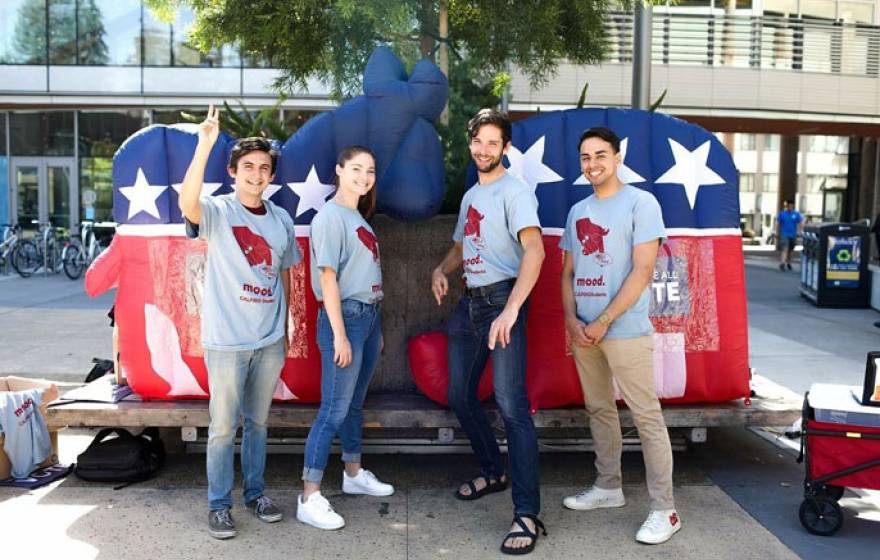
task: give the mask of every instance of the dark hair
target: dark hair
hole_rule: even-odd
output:
[[[273,175],[275,174],[279,155],[267,139],[260,137],[250,137],[240,139],[235,145],[231,152],[228,167],[237,170],[237,165],[241,157],[251,152],[260,151],[267,153],[270,157],[272,166],[271,171]]]
[[[371,218],[375,212],[377,201],[377,186],[375,183],[372,188],[364,195],[359,198],[358,205],[358,210],[365,219]],[[360,154],[367,154],[372,158],[375,165],[376,159],[375,154],[367,147],[360,145],[352,145],[345,148],[339,153],[336,164],[344,168],[346,163],[355,157]],[[335,183],[338,190],[339,185],[339,178],[337,174],[335,178]]]
[[[505,145],[512,140],[512,128],[510,120],[507,114],[492,108],[483,108],[468,122],[468,139],[471,140],[478,134],[481,127],[485,125],[493,125],[497,127],[501,130],[503,143]]]
[[[593,127],[583,131],[578,141],[577,148],[580,152],[581,145],[586,139],[593,138],[598,138],[607,142],[611,145],[614,153],[619,153],[620,149],[620,138],[610,129],[606,127]]]

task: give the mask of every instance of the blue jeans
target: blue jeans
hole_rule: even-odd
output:
[[[449,403],[469,438],[484,477],[498,479],[505,471],[500,452],[492,427],[477,395],[479,380],[490,353],[492,358],[495,399],[503,419],[507,438],[513,501],[516,514],[538,515],[540,508],[538,449],[535,429],[529,410],[525,380],[526,355],[525,304],[521,309],[515,325],[511,330],[510,342],[504,349],[498,343],[492,351],[487,346],[491,323],[503,310],[511,291],[510,286],[504,286],[485,296],[461,298],[448,326],[449,387],[448,394]]]
[[[208,501],[210,510],[230,508],[232,504],[231,492],[234,482],[234,442],[240,418],[243,418],[241,449],[244,501],[248,502],[262,496],[265,484],[263,477],[266,459],[267,419],[274,392],[284,364],[284,338],[270,345],[256,350],[236,351],[205,350],[205,362],[207,367],[210,396],[209,406],[210,420],[207,453]]]
[[[352,362],[343,369],[334,363],[333,333],[327,313],[323,307],[319,310],[317,324],[317,340],[321,355],[322,368],[321,387],[321,405],[306,442],[302,480],[309,482],[320,483],[327,464],[333,439],[338,433],[342,446],[342,461],[359,463],[361,459],[363,412],[363,403],[380,353],[381,337],[381,320],[379,306],[348,299],[342,301],[342,314],[346,333],[352,348]]]

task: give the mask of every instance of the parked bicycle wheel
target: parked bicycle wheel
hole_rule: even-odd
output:
[[[12,264],[14,269],[21,277],[26,278],[31,276],[42,264],[36,245],[30,240],[19,241],[14,250],[12,256]]]
[[[85,267],[85,260],[84,255],[81,249],[78,245],[72,244],[65,247],[62,252],[62,261],[65,274],[72,280],[78,279],[82,274]]]

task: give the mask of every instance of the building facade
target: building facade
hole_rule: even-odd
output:
[[[652,54],[652,100],[665,94],[661,109],[720,133],[740,168],[743,225],[766,239],[781,197],[791,198],[812,219],[873,215],[878,197],[854,202],[853,178],[876,183],[877,175],[853,174],[853,150],[859,150],[860,172],[877,152],[877,143],[870,139],[880,134],[880,0],[683,0],[654,8]],[[111,164],[113,154],[128,135],[149,124],[180,122],[180,110],[201,111],[210,101],[239,100],[252,109],[274,105],[277,98],[271,87],[279,73],[261,61],[242,57],[234,44],[201,54],[187,43],[187,27],[193,15],[183,9],[172,24],[158,22],[139,0],[0,0],[0,189],[0,221],[29,227],[34,220],[71,228],[83,219],[108,220],[111,214]],[[562,62],[558,74],[545,87],[535,88],[514,70],[509,110],[520,115],[574,106],[585,83],[590,83],[587,106],[629,106],[631,98],[632,14],[614,13],[608,27],[609,47],[603,65],[579,67]],[[324,85],[315,81],[283,102],[277,118],[292,130],[311,114],[334,106]]]

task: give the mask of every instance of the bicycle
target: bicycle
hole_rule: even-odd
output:
[[[21,231],[20,226],[16,225],[3,224],[2,242],[0,242],[0,268],[5,270],[8,265],[12,264],[14,269],[13,256],[14,252],[19,243]]]
[[[112,222],[103,222],[97,223],[89,221],[85,221],[80,224],[80,235],[73,238],[80,239],[78,243],[73,241],[66,244],[61,254],[62,267],[66,275],[72,280],[78,279],[84,271],[105,249],[95,232],[95,228],[108,227],[115,228],[116,224]]]
[[[13,255],[13,266],[22,278],[29,277],[41,269],[46,274],[58,272],[61,262],[58,257],[57,246],[57,233],[51,223],[32,220],[32,223],[38,225],[38,233],[33,239],[20,240]]]

